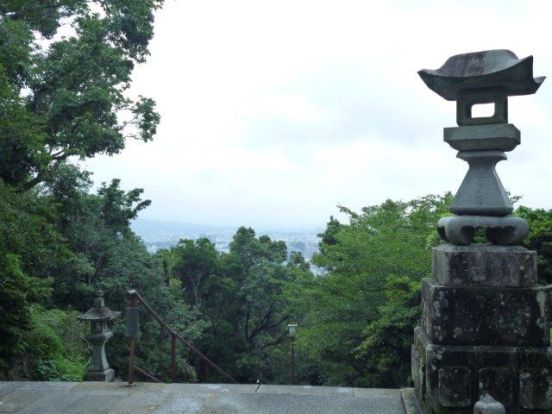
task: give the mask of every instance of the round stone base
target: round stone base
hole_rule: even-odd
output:
[[[469,215],[461,216],[449,216],[440,219],[437,226],[440,237],[445,241],[457,245],[469,245],[473,242],[476,229],[481,228],[485,230],[486,237],[489,242],[499,245],[515,245],[520,243],[529,234],[529,227],[526,221],[519,217],[510,216],[500,217]]]

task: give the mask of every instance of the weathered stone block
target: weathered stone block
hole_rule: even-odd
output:
[[[418,400],[426,413],[439,414],[473,414],[473,406],[483,395],[488,393],[505,406],[507,414],[552,414],[552,348],[542,347],[486,346],[443,346],[432,344],[422,328],[418,327],[415,331],[414,344],[412,350],[412,376]]]
[[[517,246],[480,245],[460,246],[444,244],[433,249],[432,255],[433,265],[433,278],[441,284],[447,286],[476,286],[487,287],[491,286],[504,287],[534,287],[537,283],[537,267],[536,252]]]
[[[514,390],[513,383],[514,372],[510,367],[487,367],[479,369],[479,385],[480,391],[486,391],[506,407],[512,406],[512,398]]]
[[[450,287],[440,285],[430,279],[424,279],[422,283],[422,325],[433,343],[444,345],[494,345],[517,346],[546,346],[550,345],[549,330],[549,297],[550,287],[539,286],[532,288],[477,287]]]
[[[469,368],[463,367],[445,367],[438,370],[438,393],[439,403],[444,407],[468,407],[471,403],[471,374]]]
[[[552,409],[552,378],[550,366],[540,368],[526,369],[521,370],[520,375],[520,403],[523,408],[535,410],[547,410]]]

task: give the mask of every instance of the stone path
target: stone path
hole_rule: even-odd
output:
[[[146,414],[158,413],[177,414],[306,414],[404,414],[399,390],[326,387],[262,385],[255,394],[256,385],[174,384],[163,384],[141,383],[129,387],[124,383],[101,383],[93,382],[73,383],[51,382],[0,382],[0,413],[57,414]]]

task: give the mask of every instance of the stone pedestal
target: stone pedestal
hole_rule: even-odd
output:
[[[507,414],[552,413],[552,349],[550,345],[550,286],[537,286],[536,253],[518,246],[503,246],[487,245],[457,246],[446,244],[433,249],[433,277],[422,282],[422,326],[416,328],[414,344],[412,348],[412,375],[418,400],[426,414],[472,414],[474,405],[487,392],[505,406]]]
[[[114,376],[114,370],[109,366],[106,355],[105,346],[108,340],[112,337],[112,333],[102,324],[97,322],[97,327],[92,328],[97,330],[86,338],[91,343],[93,352],[90,362],[86,377],[86,381],[111,381]]]

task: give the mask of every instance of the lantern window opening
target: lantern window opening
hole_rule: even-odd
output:
[[[496,111],[496,106],[494,101],[490,103],[478,103],[472,104],[469,108],[469,112],[468,116],[472,118],[490,118],[494,116]]]

